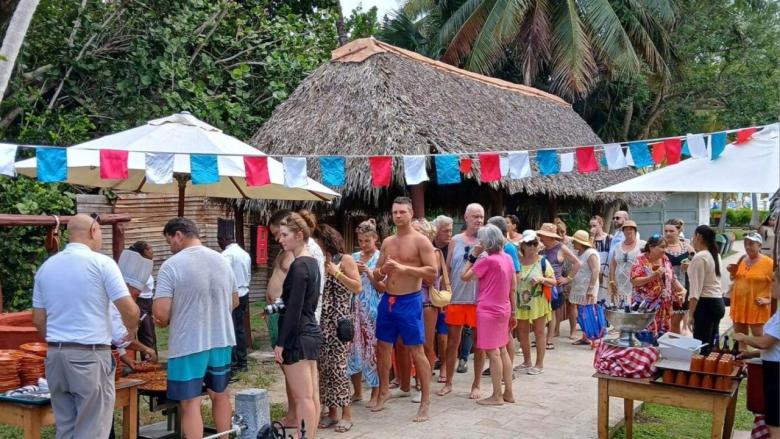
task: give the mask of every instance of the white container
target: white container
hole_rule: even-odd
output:
[[[660,353],[663,358],[674,361],[687,362],[689,363],[692,356],[699,353],[703,343],[697,339],[691,337],[683,336],[668,332],[658,339]]]

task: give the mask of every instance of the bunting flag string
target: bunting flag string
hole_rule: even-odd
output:
[[[309,184],[308,157],[318,158],[322,184],[336,188],[345,186],[347,159],[368,159],[372,187],[383,188],[390,186],[393,175],[394,157],[399,157],[406,185],[416,185],[430,180],[427,168],[429,164],[428,157],[432,156],[436,182],[443,185],[460,183],[464,177],[473,178],[474,160],[478,161],[479,180],[484,183],[496,182],[506,178],[517,180],[531,177],[536,173],[543,176],[574,172],[586,174],[606,170],[614,171],[628,167],[640,168],[675,165],[685,158],[718,160],[725,150],[729,135],[733,133],[737,147],[747,143],[762,126],[627,142],[553,148],[543,147],[530,151],[489,151],[452,154],[385,155],[381,156],[359,155],[322,156],[314,155],[281,156],[284,173],[283,185],[293,188],[305,187]],[[37,179],[42,182],[62,182],[68,179],[68,151],[65,147],[0,143],[0,176],[16,177],[16,156],[20,148],[35,149],[37,161]],[[174,159],[177,153],[173,152],[145,153],[145,179],[148,184],[171,184],[174,179]],[[192,184],[201,185],[214,184],[220,182],[219,155],[179,154],[189,159]],[[130,178],[128,164],[130,152],[126,150],[99,150],[99,172],[100,179],[113,180]],[[260,186],[271,184],[268,156],[243,157],[246,186]],[[219,154],[227,157],[235,154]]]

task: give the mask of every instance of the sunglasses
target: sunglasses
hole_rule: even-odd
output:
[[[615,216],[614,218],[613,216],[613,220],[617,220],[616,221],[621,219],[623,218],[619,217]]]
[[[533,241],[532,241],[524,243],[524,245],[531,247],[538,246],[539,244],[539,242],[535,240]]]
[[[464,261],[468,260],[468,257],[470,254],[471,247],[469,246],[465,246],[464,248],[464,252],[463,259]]]
[[[97,222],[99,226],[100,219],[100,215],[98,213],[94,212],[90,214],[90,216],[93,220],[90,226],[90,230]]]

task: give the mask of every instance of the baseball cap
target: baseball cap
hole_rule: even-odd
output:
[[[538,239],[537,233],[533,230],[528,229],[530,230],[526,230],[522,233],[522,237],[521,241],[525,243],[531,242]]]
[[[755,232],[748,232],[744,237],[745,240],[750,240],[758,243],[761,244],[763,243],[763,239],[759,233]]]

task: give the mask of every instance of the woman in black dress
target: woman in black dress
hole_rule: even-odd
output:
[[[291,393],[293,401],[288,401],[288,405],[294,405],[295,421],[299,428],[304,421],[307,437],[316,437],[318,416],[320,410],[319,381],[317,365],[323,338],[315,317],[315,312],[319,299],[320,274],[317,261],[309,254],[307,242],[311,235],[313,225],[310,220],[294,212],[280,224],[279,241],[283,249],[292,253],[296,257],[290,266],[283,284],[282,300],[284,304],[279,321],[279,335],[274,351],[275,359],[281,365]]]

